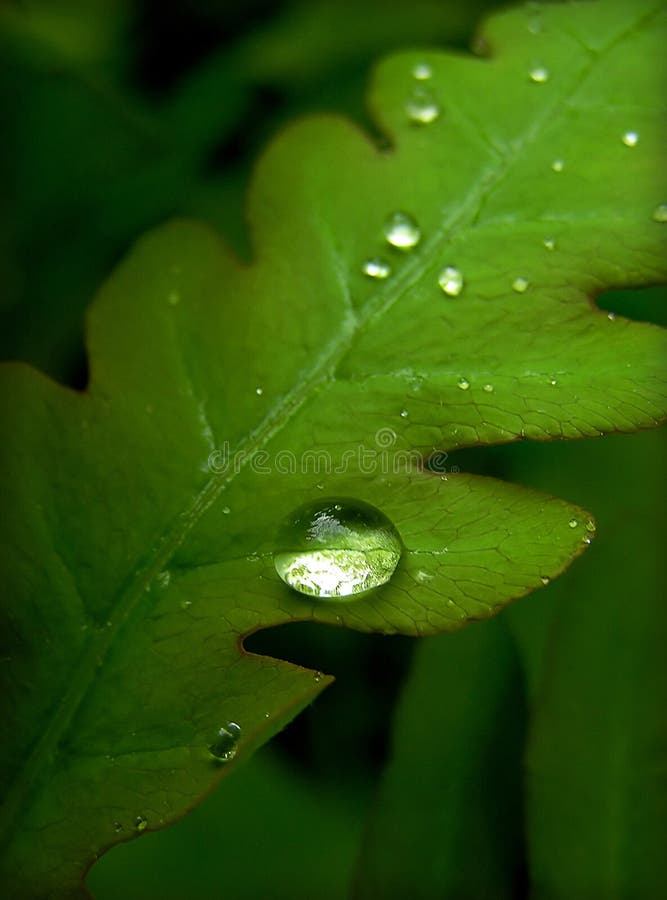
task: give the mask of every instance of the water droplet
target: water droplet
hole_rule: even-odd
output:
[[[550,583],[550,578],[547,576],[541,576],[540,581],[541,579],[542,584],[546,586],[547,585]]]
[[[564,170],[564,161],[561,159],[557,159],[552,162],[551,167],[554,172],[559,173]]]
[[[171,574],[169,570],[163,570],[156,578],[156,582],[159,587],[164,589],[168,587],[171,578]]]
[[[221,511],[225,515],[229,515],[231,511],[230,507],[226,506],[224,506]]]
[[[148,826],[148,821],[144,816],[140,815],[136,817],[134,825],[136,830],[140,832],[144,831]]]
[[[387,241],[390,245],[400,249],[410,249],[417,245],[421,237],[421,233],[419,227],[414,219],[404,212],[397,211],[390,215],[385,223],[384,234]]]
[[[274,561],[277,573],[285,583],[300,593],[319,598],[355,598],[389,581],[400,559],[402,546],[399,535],[390,520],[376,508],[364,502],[348,498],[338,500],[326,499],[305,505],[294,512],[283,524],[278,537]]]
[[[115,832],[118,833],[123,830],[123,826],[122,823],[116,821],[115,823],[114,821],[113,827]]]
[[[407,418],[409,414],[407,409],[402,409],[400,412],[400,416],[403,418]]]
[[[543,240],[543,244],[546,249],[551,251],[555,249],[556,243],[553,238],[546,238]]]
[[[667,222],[667,203],[662,203],[656,206],[652,214],[652,218],[655,222],[662,223]]]
[[[520,293],[524,293],[528,290],[530,283],[525,277],[519,276],[514,279],[512,283],[512,288],[515,292]]]
[[[270,714],[269,712],[265,712],[263,717],[267,719],[270,718]]]
[[[451,266],[447,266],[441,270],[438,279],[439,285],[445,294],[449,296],[458,296],[461,292],[463,288],[463,277],[461,272],[455,267]]]
[[[362,270],[363,274],[370,278],[378,280],[383,280],[387,278],[391,275],[391,268],[388,263],[379,258],[370,258],[365,261],[362,266]]]
[[[439,105],[429,90],[422,87],[415,87],[405,105],[406,112],[410,120],[415,123],[422,125],[429,124],[436,120],[439,116],[441,111]]]
[[[462,390],[468,390],[470,386],[470,382],[466,379],[462,377],[457,381],[457,386]]]
[[[255,389],[255,393],[259,396],[263,395],[263,389],[262,387],[258,387]]]
[[[180,605],[182,609],[189,609],[192,605],[192,600],[187,599],[182,601],[181,601]]]
[[[577,519],[576,518],[572,518],[569,522],[569,527],[573,529],[577,527],[579,523]]]
[[[555,378],[551,378],[548,383],[552,386],[556,386],[557,385],[557,381]]]
[[[546,67],[539,65],[533,67],[529,72],[529,77],[532,83],[542,84],[548,81],[549,77],[549,72]]]
[[[594,521],[590,519],[586,522],[585,528],[586,526],[586,530],[590,533],[594,533],[596,530],[596,525]]]
[[[628,131],[623,134],[621,139],[624,145],[630,148],[632,148],[636,146],[639,140],[639,134],[634,131]]]
[[[613,321],[616,319],[616,315],[614,312],[610,312],[607,314],[607,318],[611,321]]]
[[[414,65],[412,71],[412,76],[418,80],[427,80],[431,78],[433,74],[431,66],[425,62],[421,62]]]
[[[587,545],[590,545],[592,542],[592,540],[590,536],[586,536],[582,538],[582,542]]]
[[[317,671],[313,673],[313,680],[317,683],[321,682],[322,678],[323,677],[321,672]]]
[[[483,389],[485,392],[490,393],[494,391],[494,387],[492,384],[488,383],[483,385]]]
[[[425,583],[433,579],[435,576],[423,570],[418,570],[415,576],[416,580],[421,583]]]
[[[215,738],[208,748],[211,755],[217,760],[225,762],[230,761],[236,755],[237,749],[237,743],[241,734],[241,728],[236,722],[230,721],[218,730]]]

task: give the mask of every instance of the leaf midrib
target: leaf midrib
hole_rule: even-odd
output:
[[[72,677],[69,689],[55,706],[48,724],[6,795],[0,810],[0,846],[7,846],[14,831],[16,819],[27,809],[29,798],[56,759],[59,746],[81,704],[91,689],[111,647],[157,575],[167,567],[169,561],[206,510],[217,500],[250,460],[293,416],[319,385],[332,377],[337,364],[349,350],[356,336],[384,315],[422,275],[425,266],[420,263],[467,227],[474,224],[479,211],[553,115],[554,110],[572,97],[597,60],[638,27],[659,13],[659,9],[649,11],[588,58],[560,95],[551,102],[520,138],[507,147],[494,170],[487,170],[451,219],[445,221],[414,251],[402,269],[377,294],[354,319],[350,316],[344,319],[342,333],[332,339],[311,370],[236,447],[242,464],[224,478],[214,476],[210,478],[189,507],[163,536],[155,553],[125,586],[107,626],[93,633]]]

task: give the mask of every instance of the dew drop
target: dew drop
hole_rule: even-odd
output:
[[[134,825],[135,829],[140,832],[144,831],[148,826],[148,821],[144,816],[140,815],[136,817]]]
[[[463,277],[461,272],[456,267],[450,266],[446,266],[441,271],[438,277],[438,284],[446,295],[451,296],[458,296],[461,292],[463,288]]]
[[[362,268],[363,274],[370,278],[377,280],[383,280],[387,278],[391,275],[391,268],[388,263],[379,258],[369,258],[363,263]]]
[[[307,504],[293,512],[283,524],[278,536],[274,562],[277,573],[286,584],[300,593],[317,598],[354,599],[389,581],[399,561],[402,550],[401,540],[393,524],[382,512],[367,503],[349,498],[334,499],[330,498]]]
[[[577,519],[576,518],[572,518],[569,522],[569,527],[573,529],[577,527],[579,523]]]
[[[636,146],[639,140],[639,134],[634,131],[628,131],[623,134],[621,139],[624,145],[630,148],[632,148]]]
[[[426,583],[430,581],[434,578],[434,575],[423,570],[418,570],[415,576],[416,580],[421,583]]]
[[[590,533],[594,533],[596,530],[596,526],[595,522],[591,519],[589,519],[586,523],[585,528],[586,526],[586,530]]]
[[[255,389],[255,393],[259,396],[262,396],[263,394],[263,389],[262,387],[258,387]]]
[[[547,82],[549,78],[549,72],[544,66],[541,65],[535,66],[529,71],[529,77],[532,83],[542,84]]]
[[[552,162],[551,167],[553,171],[557,173],[561,173],[564,169],[564,161],[561,159],[557,159]]]
[[[156,582],[159,587],[165,589],[169,586],[171,575],[170,570],[163,570],[156,578]]]
[[[323,677],[321,672],[317,671],[313,673],[313,679],[316,683],[320,683]]]
[[[407,408],[406,410],[405,408],[400,411],[400,416],[403,418],[407,418],[409,414]]]
[[[592,540],[590,536],[586,536],[582,538],[582,543],[589,545],[592,543]]]
[[[652,214],[652,218],[655,222],[662,223],[667,222],[667,203],[662,203],[656,206]]]
[[[494,391],[494,387],[492,384],[488,383],[483,385],[483,389],[485,392],[490,393]]]
[[[390,215],[385,223],[384,234],[387,242],[394,247],[401,249],[410,249],[417,245],[421,237],[421,233],[419,227],[414,219],[404,212],[397,211]]]
[[[558,381],[554,378],[550,378],[552,379],[549,379],[549,384],[552,386],[557,386]]]
[[[230,507],[226,506],[224,506],[221,511],[225,515],[229,515],[231,511]]]
[[[462,377],[457,381],[457,386],[462,390],[468,390],[470,386],[470,382],[466,379]]]
[[[541,576],[540,580],[542,584],[546,586],[550,583],[550,578],[547,576]]]
[[[543,245],[546,249],[551,251],[555,249],[556,243],[553,238],[545,238],[543,241]]]
[[[114,831],[117,833],[121,832],[123,830],[123,826],[122,823],[116,821],[113,824]]]
[[[405,105],[405,109],[409,119],[416,124],[425,125],[434,122],[439,116],[441,112],[439,105],[429,90],[422,87],[415,87]]]
[[[210,753],[216,760],[224,762],[230,761],[236,754],[238,741],[241,734],[241,728],[236,722],[230,721],[223,726],[218,730],[215,738],[208,748]]]
[[[431,66],[425,62],[421,62],[414,65],[412,71],[412,76],[418,80],[427,80],[432,77],[433,73]]]
[[[520,293],[524,293],[528,290],[530,283],[525,277],[519,276],[514,279],[512,283],[512,288],[515,292]]]

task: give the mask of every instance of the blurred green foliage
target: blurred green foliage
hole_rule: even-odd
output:
[[[656,724],[667,681],[656,646],[665,639],[665,615],[657,601],[667,596],[661,546],[664,431],[567,445],[525,445],[459,455],[461,468],[506,477],[565,497],[596,512],[600,534],[592,551],[556,583],[516,604],[500,621],[524,669],[520,695],[467,675],[455,659],[465,645],[493,642],[492,630],[430,638],[419,647],[417,665],[402,694],[393,762],[374,808],[374,793],[388,749],[394,701],[415,643],[313,626],[292,626],[256,637],[253,647],[341,676],[332,689],[193,813],[172,828],[117,849],[95,867],[88,881],[99,900],[198,897],[344,898],[355,881],[359,896],[392,896],[367,890],[374,867],[387,876],[411,839],[419,838],[408,868],[418,873],[435,856],[449,862],[448,881],[478,864],[479,885],[487,874],[483,851],[456,867],[456,838],[437,816],[418,816],[432,794],[465,784],[473,761],[480,785],[509,776],[497,766],[507,760],[514,775],[504,782],[506,821],[486,819],[497,832],[520,828],[526,810],[537,896],[576,900],[659,897],[660,852],[667,815],[664,732]],[[100,282],[138,234],[171,215],[197,216],[215,224],[242,256],[250,253],[243,218],[243,197],[252,164],[269,136],[288,120],[314,109],[346,114],[367,128],[363,90],[373,61],[385,52],[414,44],[467,46],[479,15],[499,3],[425,0],[389,4],[376,0],[256,0],[230,6],[225,0],[132,3],[113,0],[17,0],[0,5],[0,103],[2,110],[0,242],[0,355],[26,360],[67,383],[85,384],[84,310]],[[664,290],[605,297],[608,307],[633,317],[666,322]],[[419,677],[450,666],[451,699],[430,703]],[[529,728],[527,802],[518,783],[517,727]],[[465,742],[497,741],[496,751],[469,758]],[[463,897],[425,878],[420,896]],[[508,728],[471,729],[481,710]],[[466,802],[487,800],[479,791],[457,797],[463,815]],[[527,896],[520,879],[512,881],[515,897]],[[422,768],[413,790],[414,762]]]

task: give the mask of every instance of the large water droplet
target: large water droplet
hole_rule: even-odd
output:
[[[463,277],[461,272],[455,267],[451,266],[447,266],[441,270],[438,279],[439,285],[445,294],[449,296],[458,296],[461,292],[463,288]]]
[[[519,276],[513,280],[512,284],[512,288],[515,292],[520,293],[525,293],[529,286],[529,282],[525,277]]]
[[[148,826],[148,821],[144,816],[140,815],[136,817],[134,825],[136,830],[140,832],[144,831]]]
[[[390,215],[385,223],[384,234],[387,241],[390,245],[400,249],[409,249],[417,245],[421,237],[421,231],[415,220],[407,214],[401,211],[397,211]]]
[[[427,63],[422,62],[415,64],[412,70],[412,76],[418,80],[427,80],[431,78],[433,74],[431,66]]]
[[[462,377],[457,381],[457,386],[462,390],[468,390],[470,387],[470,383],[466,378]]]
[[[656,222],[663,223],[667,222],[667,203],[662,203],[656,206],[652,214],[652,219]]]
[[[412,92],[406,103],[405,108],[407,115],[412,122],[423,125],[433,123],[439,116],[441,111],[439,105],[429,90],[422,87],[416,87]]]
[[[237,743],[241,734],[241,729],[239,725],[233,721],[229,721],[224,726],[219,729],[215,738],[208,748],[211,755],[217,760],[225,762],[230,761],[236,755]]]
[[[391,268],[388,263],[379,258],[370,258],[365,261],[362,266],[362,273],[372,279],[383,280],[389,277],[391,273]]]
[[[483,390],[488,393],[490,393],[494,391],[494,386],[490,383],[488,383],[483,385]]]
[[[628,147],[632,148],[636,146],[639,140],[639,136],[637,132],[633,131],[628,131],[623,134],[621,139],[624,145]]]
[[[561,159],[557,159],[552,162],[551,167],[553,171],[557,173],[561,173],[564,169],[564,161]]]
[[[342,498],[323,500],[308,504],[295,511],[284,523],[278,536],[274,562],[277,573],[285,583],[300,593],[319,598],[355,598],[389,581],[400,559],[402,546],[399,535],[390,520],[381,512],[369,504],[354,499]]]
[[[577,519],[573,518],[569,520],[569,527],[573,529],[577,527],[579,523]]]
[[[549,72],[545,66],[537,65],[532,68],[529,72],[529,77],[532,82],[539,84],[547,82],[549,78]]]

